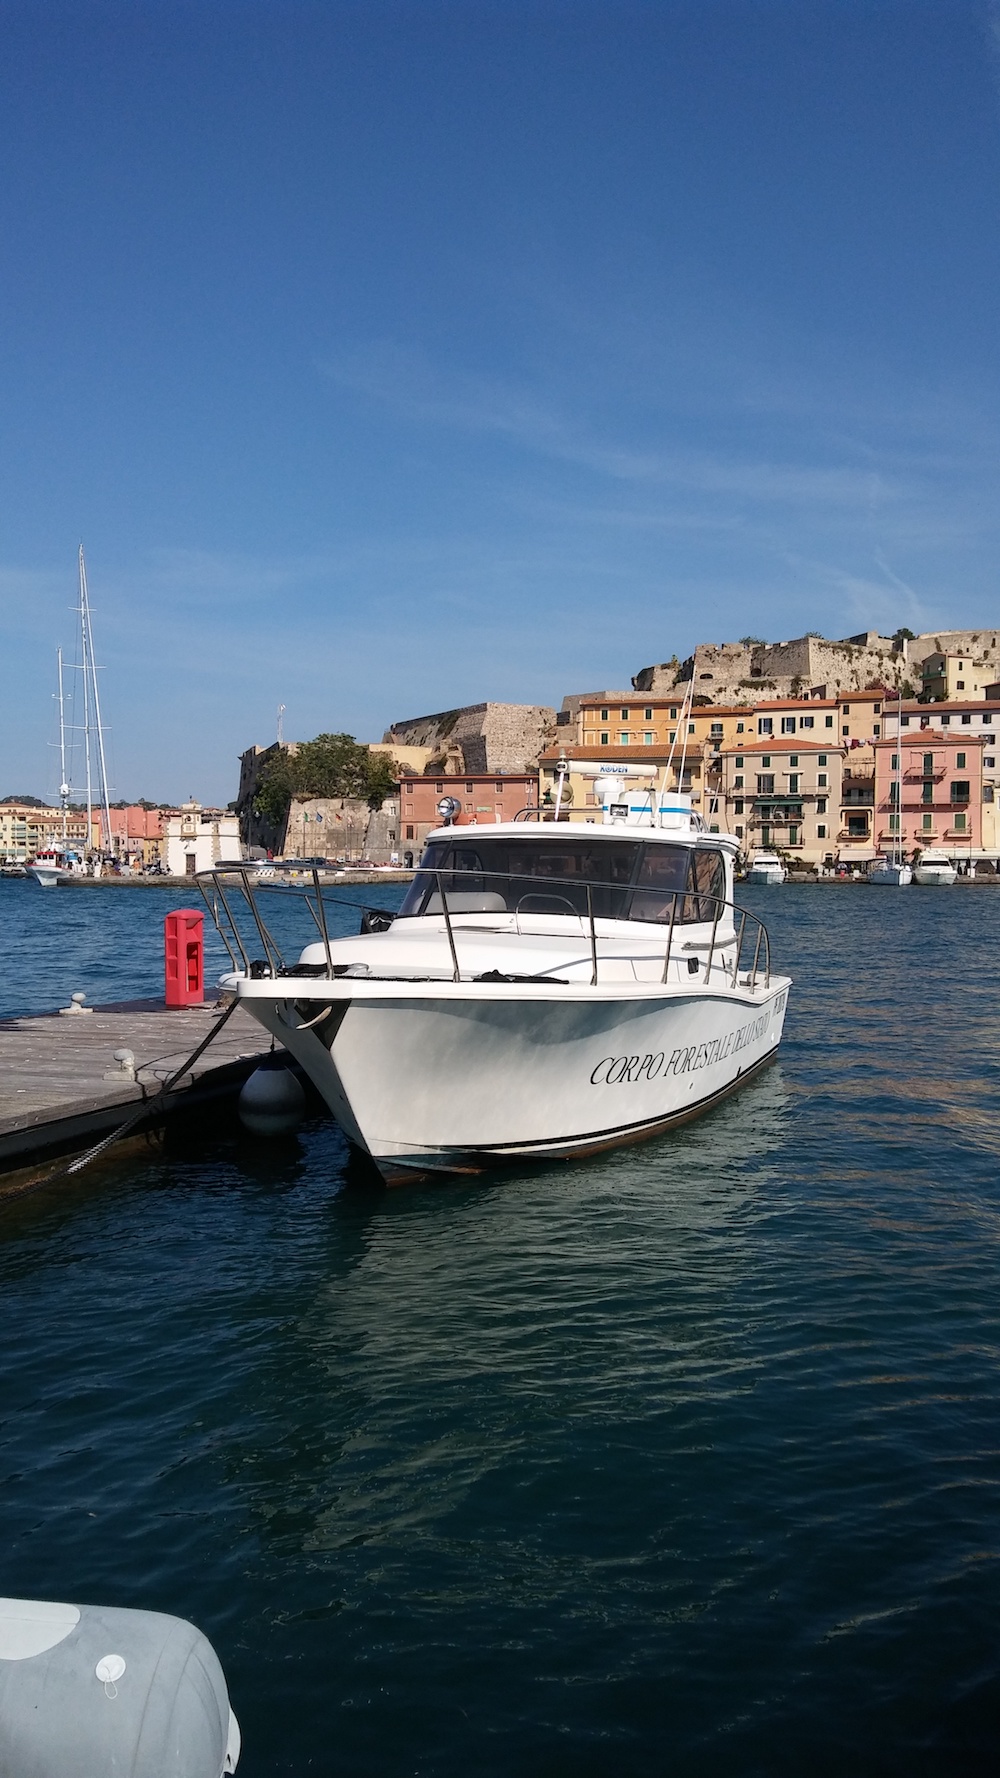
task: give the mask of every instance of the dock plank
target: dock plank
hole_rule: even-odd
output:
[[[141,1100],[150,1099],[210,1032],[226,1008],[219,1005],[167,1010],[162,1001],[149,999],[101,1007],[80,1015],[51,1014],[0,1021],[0,1165],[15,1165],[26,1156],[81,1141],[126,1121]],[[263,1056],[260,1030],[240,1008],[170,1096],[171,1112],[235,1089]],[[134,1053],[136,1080],[130,1079],[113,1057],[117,1049],[129,1049]]]

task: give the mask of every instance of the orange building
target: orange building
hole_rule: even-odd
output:
[[[489,824],[513,820],[524,808],[538,805],[537,777],[535,773],[526,774],[468,774],[464,776],[403,776],[399,783],[400,817],[400,844],[404,853],[413,852],[415,862],[428,832],[445,824],[437,805],[447,796],[461,805],[453,820],[454,825]]]

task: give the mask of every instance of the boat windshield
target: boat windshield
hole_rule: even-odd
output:
[[[450,913],[588,914],[588,883],[595,917],[669,924],[676,898],[676,921],[688,923],[714,920],[718,898],[725,898],[725,861],[717,848],[642,843],[638,841],[596,842],[570,837],[534,842],[513,839],[437,840],[429,843],[399,912],[401,917],[442,912],[441,887]]]

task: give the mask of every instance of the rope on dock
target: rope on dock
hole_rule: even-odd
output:
[[[233,999],[213,1028],[178,1069],[162,1084],[157,1093],[144,1100],[131,1117],[91,1148],[65,1165],[40,1174],[18,1187],[22,1191],[34,1185],[46,1184],[77,1174],[129,1133],[146,1117],[154,1112],[215,1039],[239,1005],[238,999]]]

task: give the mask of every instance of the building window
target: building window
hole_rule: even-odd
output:
[[[959,752],[956,756],[956,767],[959,769],[966,769],[966,756],[965,752]]]
[[[879,702],[876,702],[873,706],[873,714],[880,714],[881,706]]]
[[[842,713],[845,715],[850,715],[850,709],[849,705],[845,703],[842,707]]]
[[[956,688],[959,690],[965,690],[965,682],[962,680],[956,680]]]
[[[940,722],[942,727],[950,725],[950,714],[942,714],[940,717]]]
[[[804,716],[799,719],[801,728],[810,730],[814,728],[814,717],[810,716]]]
[[[609,716],[608,708],[602,708],[600,715],[600,719],[602,723],[607,723]]]
[[[444,786],[443,782],[437,782],[435,786],[436,792],[440,793],[444,791]]]
[[[653,731],[646,731],[644,734],[644,745],[653,745],[655,737]]]
[[[825,814],[827,810],[828,800],[826,797],[821,797],[817,799],[817,814]]]
[[[773,732],[773,719],[768,717],[763,717],[758,719],[758,733],[761,735],[766,735],[770,736]]]
[[[774,795],[775,779],[773,773],[762,773],[757,775],[757,795]]]
[[[792,716],[781,718],[781,734],[794,734],[796,731],[796,718]]]
[[[817,837],[824,840],[827,836],[826,824],[818,824],[817,829]]]
[[[834,719],[832,715],[827,715],[825,718],[825,727],[831,729],[834,727]]]
[[[842,737],[850,737],[850,729],[848,725],[842,725]]]
[[[993,716],[991,712],[983,712],[981,715],[981,722],[986,725],[991,725],[993,720]]]
[[[409,840],[413,840],[414,836],[414,827],[411,825],[407,825],[406,830],[406,838]]]
[[[606,747],[609,743],[609,736],[606,731],[601,733],[600,738],[600,744]]]
[[[745,731],[745,726],[743,720],[737,722],[736,729],[736,734],[743,734]],[[990,718],[986,718],[983,720],[990,720]]]
[[[788,832],[788,842],[789,846],[797,846],[799,842],[799,831],[797,826],[790,825]]]
[[[967,713],[963,713],[961,717],[961,723],[964,725],[971,725],[971,714]]]
[[[970,781],[953,781],[951,785],[951,803],[968,803],[970,799]]]
[[[630,714],[629,708],[626,707],[621,709],[620,715],[622,721],[628,721]]]
[[[771,765],[771,755],[762,755],[760,763],[763,769],[768,769]]]
[[[819,772],[817,775],[817,788],[824,789],[828,787],[828,774],[825,772]]]
[[[646,707],[644,711],[644,719],[647,723],[653,719],[653,707]]]
[[[789,755],[789,764],[791,768],[796,768],[799,764],[799,755]]]
[[[873,733],[875,738],[879,738],[881,731],[881,725],[877,723],[873,725]]]
[[[695,735],[695,726],[694,722],[689,722],[688,727],[688,735]]]
[[[922,787],[922,802],[926,804],[932,804],[934,800],[934,788],[932,783],[925,782]]]
[[[676,740],[676,731],[672,729],[669,733],[669,741],[672,746]]]
[[[900,831],[900,816],[898,812],[890,812],[888,820],[889,828],[890,833],[898,834]]]
[[[466,781],[466,793],[471,795],[474,791],[474,783],[471,781]]]
[[[744,829],[742,825],[737,825],[735,829],[736,837],[742,839],[744,833]]]
[[[734,762],[735,768],[738,770],[742,770],[744,766],[744,756],[736,756]]]
[[[799,780],[800,776],[799,772],[789,773],[789,794],[798,794],[799,790]]]
[[[495,782],[495,794],[499,795],[502,794],[504,787],[502,782]]]
[[[734,801],[734,813],[741,815],[744,813],[744,799],[739,798]]]
[[[744,787],[744,778],[742,774],[739,774],[734,777],[734,790],[742,790]]]
[[[620,731],[619,740],[619,744],[624,747],[628,747],[630,744],[630,731]]]
[[[852,815],[847,815],[847,829],[849,838],[866,838],[868,833],[867,815]]]
[[[953,820],[954,830],[957,832],[966,832],[967,818],[965,812],[959,812],[954,815]]]
[[[934,757],[932,753],[925,753],[923,756],[923,775],[928,776],[933,774],[934,766]]]
[[[767,848],[770,844],[771,839],[770,826],[764,823],[761,830],[761,843],[763,848]]]
[[[669,708],[669,716],[670,720],[676,720],[678,712],[678,708],[675,706]]]
[[[710,733],[712,737],[723,737],[723,724],[720,722],[712,722],[710,726]]]
[[[929,832],[933,830],[933,816],[930,814],[924,814],[922,817],[922,831]]]
[[[901,719],[901,723],[904,727],[910,725],[910,719],[909,715],[904,714]]]
[[[986,756],[983,761],[985,768],[994,769],[996,763],[995,756]]]

